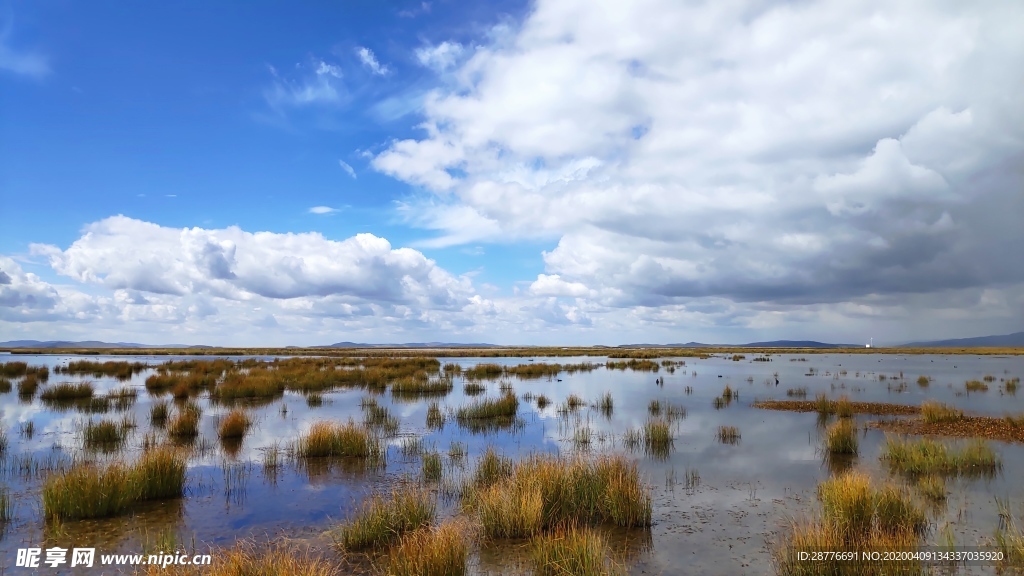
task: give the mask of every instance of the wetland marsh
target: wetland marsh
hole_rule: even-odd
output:
[[[214,553],[214,563],[251,561],[254,554],[297,564],[292,573],[455,574],[560,573],[550,567],[576,567],[567,573],[724,574],[812,573],[782,553],[788,541],[847,546],[987,546],[1021,554],[1020,527],[1024,522],[1024,396],[1017,393],[1024,355],[783,354],[763,352],[641,358],[457,356],[364,357],[0,355],[3,364],[0,562],[12,572],[16,549],[27,547],[95,547],[99,553],[139,553],[172,548]],[[858,516],[866,528],[850,529],[843,497],[859,494],[869,511]],[[997,566],[963,566],[960,573],[996,573]]]

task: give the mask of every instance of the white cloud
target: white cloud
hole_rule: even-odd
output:
[[[385,75],[389,73],[388,67],[380,64],[373,52],[373,51],[365,47],[359,47],[356,51],[362,63],[375,75]]]
[[[357,178],[357,175],[355,171],[352,166],[340,159],[338,161],[340,167],[348,174],[353,178]]]
[[[442,72],[454,66],[459,60],[464,52],[463,46],[456,42],[445,41],[435,46],[427,46],[416,49],[415,54],[420,64],[438,72]]]
[[[310,208],[307,212],[314,214],[321,215],[334,213],[340,211],[336,208],[325,206],[316,206]]]
[[[35,78],[40,78],[50,74],[48,59],[44,56],[35,52],[16,49],[10,45],[13,32],[13,17],[8,17],[0,30],[0,70]]]
[[[271,107],[275,109],[303,107],[313,105],[337,105],[345,100],[341,69],[336,65],[319,60],[306,65],[296,65],[298,72],[295,77],[286,77],[278,73],[277,69],[272,66],[268,67],[274,79],[272,85],[264,91],[264,98]]]
[[[825,305],[882,295],[909,296],[1024,282],[1024,263],[995,258],[998,247],[1021,244],[1024,233],[1006,214],[1024,214],[1023,177],[1014,167],[1024,162],[1024,108],[1004,96],[1024,91],[1024,43],[1024,14],[1011,2],[963,4],[816,1],[688,4],[661,0],[628,3],[540,0],[520,26],[502,26],[487,43],[464,55],[424,103],[423,137],[394,141],[370,162],[375,169],[419,188],[401,207],[409,222],[438,234],[419,245],[438,246],[531,238],[559,240],[530,292],[589,298],[603,305],[621,308],[690,305],[709,297],[751,305]],[[423,65],[448,66],[437,47],[416,53]]]

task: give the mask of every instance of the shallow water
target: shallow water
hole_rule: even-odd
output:
[[[755,409],[749,405],[756,399],[785,399],[788,388],[806,387],[809,400],[819,393],[856,400],[918,405],[928,397],[956,405],[971,414],[999,415],[1024,412],[1024,398],[1003,393],[998,379],[1024,375],[1024,357],[855,355],[825,354],[800,356],[774,355],[772,362],[734,361],[724,357],[674,359],[686,362],[673,373],[605,370],[603,357],[532,359],[538,362],[597,362],[603,366],[593,371],[532,380],[510,379],[518,396],[543,393],[554,402],[542,411],[534,403],[520,402],[520,423],[512,429],[475,435],[459,427],[450,414],[442,431],[426,428],[427,399],[400,401],[387,393],[377,398],[402,420],[399,436],[391,440],[386,465],[378,469],[284,467],[272,474],[261,469],[263,448],[293,440],[315,420],[361,419],[362,389],[326,393],[324,406],[309,408],[304,397],[295,393],[251,409],[257,422],[238,450],[227,451],[217,442],[216,425],[228,407],[210,404],[204,393],[200,443],[209,448],[189,462],[187,496],[182,500],[148,504],[121,518],[48,526],[42,519],[38,476],[18,472],[18,456],[30,453],[38,460],[68,459],[81,450],[80,426],[87,414],[49,409],[37,399],[22,403],[15,392],[0,395],[0,408],[9,442],[0,479],[15,497],[14,519],[1,527],[0,566],[12,572],[17,548],[30,546],[97,547],[97,553],[138,553],[153,546],[158,534],[173,530],[179,542],[204,550],[206,545],[228,545],[243,537],[325,541],[324,531],[346,517],[370,491],[419,473],[419,457],[403,457],[398,446],[404,437],[418,436],[445,455],[453,441],[465,444],[469,454],[462,463],[446,460],[446,476],[455,477],[472,471],[476,457],[492,444],[507,455],[578,451],[571,438],[578,427],[590,427],[593,440],[587,452],[626,452],[636,459],[653,491],[655,524],[650,531],[610,531],[619,558],[636,574],[771,574],[770,542],[787,521],[815,510],[815,486],[833,472],[821,457],[817,415]],[[990,539],[999,522],[995,498],[1008,499],[1019,513],[1024,499],[1024,445],[993,442],[1004,464],[995,478],[949,481],[950,499],[932,518],[931,542],[948,523],[960,546],[976,545]],[[676,424],[674,447],[666,459],[628,451],[621,442],[622,433],[647,421],[649,401],[657,399],[685,407],[688,415]],[[91,380],[99,393],[127,385],[140,389],[138,401],[129,410],[139,424],[126,451],[138,451],[149,422],[150,397],[142,384],[151,371],[135,375],[130,381],[65,376],[51,372],[49,382]],[[520,545],[485,547],[474,554],[474,572],[504,574],[523,550]],[[860,455],[851,463],[880,479],[888,477],[877,458],[884,433],[869,428],[863,432]],[[609,419],[594,407],[566,417],[556,409],[573,392],[593,404],[607,391],[613,395],[614,409]],[[0,356],[0,362],[14,360],[53,367],[70,359],[65,356]],[[441,359],[468,367],[482,362],[509,365],[529,363],[529,358]],[[457,377],[454,391],[438,401],[452,410],[471,401]],[[104,356],[84,359],[160,363],[185,357]],[[965,394],[964,381],[995,375],[988,392]],[[738,426],[742,438],[734,445],[716,439],[718,425]],[[726,385],[739,392],[739,398],[720,410],[713,402]],[[30,420],[36,427],[31,440],[18,432]],[[499,383],[489,380],[484,398],[498,395]],[[926,388],[915,384],[921,374],[933,379]],[[687,486],[687,475],[696,471],[700,483]],[[877,418],[858,415],[858,424]]]

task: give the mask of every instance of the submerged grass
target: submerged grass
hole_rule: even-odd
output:
[[[446,420],[445,414],[440,408],[438,402],[431,402],[428,407],[426,418],[426,426],[433,430],[439,430],[443,428]]]
[[[722,425],[718,427],[716,435],[717,438],[721,443],[734,444],[738,443],[741,437],[738,427]]]
[[[405,534],[429,524],[435,516],[436,506],[427,491],[408,486],[396,489],[387,495],[375,494],[362,505],[355,517],[334,530],[332,534],[337,545],[345,550],[356,551],[392,543]]]

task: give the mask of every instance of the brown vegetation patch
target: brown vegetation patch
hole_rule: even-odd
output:
[[[929,435],[968,438],[982,438],[1007,442],[1013,442],[1024,443],[1024,426],[1014,419],[978,416],[963,416],[960,420],[941,422],[926,422],[921,419],[898,419],[877,421],[869,423],[870,426],[901,434],[918,435]]]
[[[899,404],[872,402],[852,402],[848,403],[854,414],[887,415],[915,415],[920,413],[920,407]],[[819,405],[816,401],[800,400],[764,400],[754,402],[752,406],[764,409],[803,412],[818,412]]]

